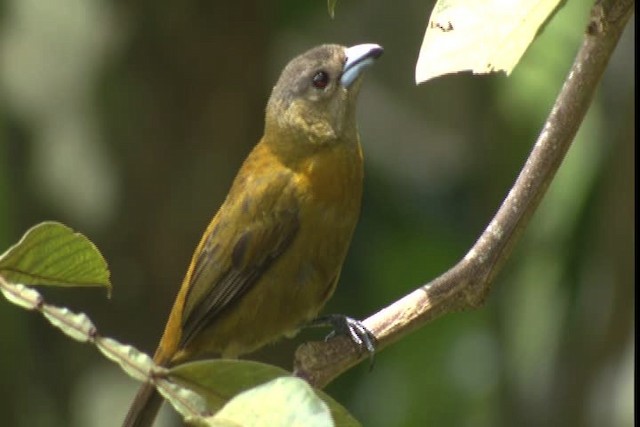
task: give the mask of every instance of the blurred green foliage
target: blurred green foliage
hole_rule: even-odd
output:
[[[260,2],[137,2],[85,0],[14,0],[2,2],[0,29],[0,251],[13,243],[33,224],[46,219],[59,220],[93,239],[112,267],[113,299],[105,300],[103,292],[46,290],[48,301],[88,313],[102,333],[152,352],[198,237],[223,198],[239,164],[261,134],[264,105],[280,68],[292,57],[315,44],[377,42],[385,47],[385,55],[366,76],[359,107],[359,124],[366,157],[366,186],[362,216],[335,296],[326,309],[363,318],[448,269],[476,239],[508,191],[539,132],[579,46],[591,2],[568,1],[533,44],[511,76],[448,75],[415,88],[412,78],[431,2],[340,2],[332,21],[324,3],[281,1],[268,7]],[[634,275],[634,30],[632,21],[617,49],[588,117],[549,192],[481,310],[447,315],[377,355],[375,370],[357,366],[326,389],[366,426],[509,426],[513,425],[628,426],[633,422]],[[0,303],[2,422],[12,426],[111,426],[119,423],[137,386],[91,348],[66,339],[36,315]],[[289,368],[296,343],[322,333],[305,331],[294,341],[285,340],[258,353],[255,357]]]

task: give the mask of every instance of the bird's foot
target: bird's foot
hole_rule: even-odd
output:
[[[362,350],[368,353],[370,361],[370,369],[372,369],[374,360],[376,338],[360,321],[344,315],[336,314],[330,314],[316,318],[310,324],[310,326],[331,326],[334,330],[325,337],[325,342],[337,335],[342,335],[346,336]]]

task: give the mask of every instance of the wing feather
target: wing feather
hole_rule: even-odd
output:
[[[214,221],[218,221],[204,243],[200,254],[196,259],[183,315],[183,331],[180,344],[183,348],[190,340],[215,321],[222,312],[237,303],[248,290],[252,288],[275,261],[287,250],[297,233],[299,226],[297,202],[294,195],[286,189],[289,179],[283,173],[270,180],[261,181],[270,190],[265,192],[262,185],[257,186],[250,194],[245,194],[244,200],[227,199]]]

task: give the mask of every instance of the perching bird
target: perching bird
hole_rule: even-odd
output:
[[[360,212],[363,177],[363,158],[356,123],[356,103],[363,70],[382,54],[383,48],[374,44],[362,44],[348,48],[337,45],[324,45],[314,48],[295,58],[286,66],[272,92],[266,108],[264,135],[243,163],[224,202],[207,228],[193,255],[154,357],[158,365],[171,366],[212,353],[231,358],[253,351],[283,335],[292,334],[306,323],[314,319],[334,291]],[[124,427],[151,425],[163,400],[150,382],[141,387],[125,419]],[[368,341],[357,322],[345,317],[345,326],[355,340]]]

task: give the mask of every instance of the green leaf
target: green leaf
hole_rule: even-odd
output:
[[[60,223],[54,222],[43,222],[31,228],[22,238],[19,242],[7,250],[0,258],[0,273],[7,281],[32,285],[77,286],[95,286],[106,287],[109,293],[111,289],[110,276],[107,264],[97,247],[85,236]]]
[[[278,377],[291,375],[292,374],[278,367],[253,361],[221,359],[212,359],[181,364],[171,369],[168,375],[171,379],[193,389],[205,397],[212,411],[218,411],[234,396],[241,392]]]
[[[279,426],[304,427],[331,427],[335,425],[333,421],[328,407],[314,392],[312,388],[302,379],[294,377],[281,377],[244,392],[235,397],[214,416],[206,419],[208,426],[240,426],[263,427]]]
[[[291,373],[278,367],[254,361],[217,359],[213,359],[188,363],[176,366],[169,371],[169,378],[174,381],[194,390],[205,398],[210,409],[214,412],[218,411],[235,396],[258,385],[280,377],[291,377]],[[325,393],[319,390],[314,391],[328,406],[336,426],[347,427],[353,427],[360,426],[359,422],[341,405]]]
[[[327,2],[328,12],[331,19],[333,19],[335,16],[335,9],[338,0],[327,0]]]
[[[504,70],[508,76],[533,40],[542,24],[553,14],[561,0],[438,0],[431,15],[420,51],[415,72],[416,84],[444,74],[466,71],[481,74]]]

